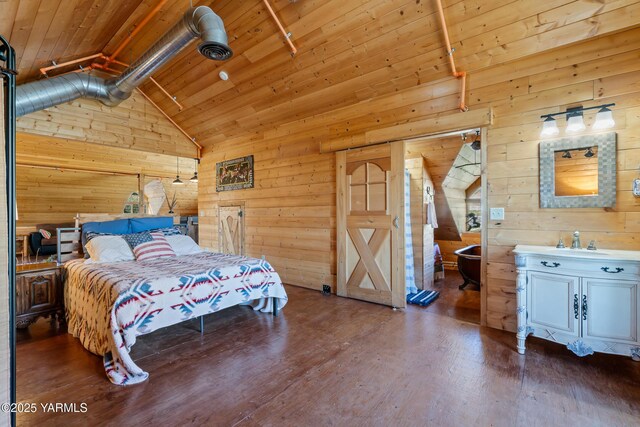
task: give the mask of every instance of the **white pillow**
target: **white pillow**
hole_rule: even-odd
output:
[[[203,252],[203,251],[194,241],[191,237],[184,235],[169,235],[165,237],[174,251],[178,256],[195,254]]]
[[[124,239],[120,236],[97,236],[90,240],[85,246],[91,260],[95,262],[104,262],[102,263],[125,261],[132,261],[136,259],[130,247]]]

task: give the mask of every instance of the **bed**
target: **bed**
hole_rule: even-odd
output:
[[[287,294],[278,275],[266,260],[242,256],[205,252],[162,258],[113,262],[95,262],[78,257],[82,256],[82,219],[75,229],[59,229],[58,258],[64,262],[65,277],[65,307],[69,333],[78,338],[86,349],[97,355],[103,356],[106,375],[113,384],[124,385],[139,383],[148,379],[148,374],[133,361],[129,353],[138,336],[175,324],[238,305],[246,305],[258,312],[277,314],[287,303]],[[90,229],[96,221],[83,223]],[[158,224],[149,219],[150,227]]]

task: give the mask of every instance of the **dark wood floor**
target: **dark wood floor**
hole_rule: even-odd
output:
[[[426,311],[450,317],[459,320],[472,323],[479,325],[481,320],[480,313],[480,295],[479,288],[473,285],[468,285],[463,291],[458,288],[464,281],[459,273],[454,270],[445,270],[445,279],[435,281],[431,289],[441,293],[437,300],[426,308]]]
[[[180,425],[389,426],[471,426],[638,425],[640,421],[640,364],[620,356],[596,355],[580,359],[561,346],[536,339],[529,340],[526,357],[516,354],[514,334],[479,327],[473,323],[472,291],[458,292],[455,274],[448,274],[446,281],[434,287],[444,292],[438,301],[426,309],[414,306],[396,312],[388,308],[288,286],[290,302],[278,318],[237,307],[207,317],[205,334],[201,339],[195,322],[178,325],[139,338],[133,350],[135,361],[151,374],[147,383],[122,388],[107,382],[100,358],[85,351],[69,334],[52,332],[44,322],[21,336],[18,348],[18,399],[23,402],[86,402],[89,411],[84,414],[19,414],[18,426],[41,425]]]

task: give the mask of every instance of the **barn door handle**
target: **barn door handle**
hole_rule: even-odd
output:
[[[393,224],[396,229],[400,228],[399,227],[399,218],[400,217],[396,216],[395,217],[393,220]]]

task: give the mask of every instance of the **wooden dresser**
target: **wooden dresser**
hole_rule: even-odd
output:
[[[60,325],[65,324],[65,316],[63,298],[63,281],[61,268],[55,263],[41,263],[37,264],[18,265],[16,272],[16,328],[26,328],[40,317],[50,317],[52,323],[57,319]]]

